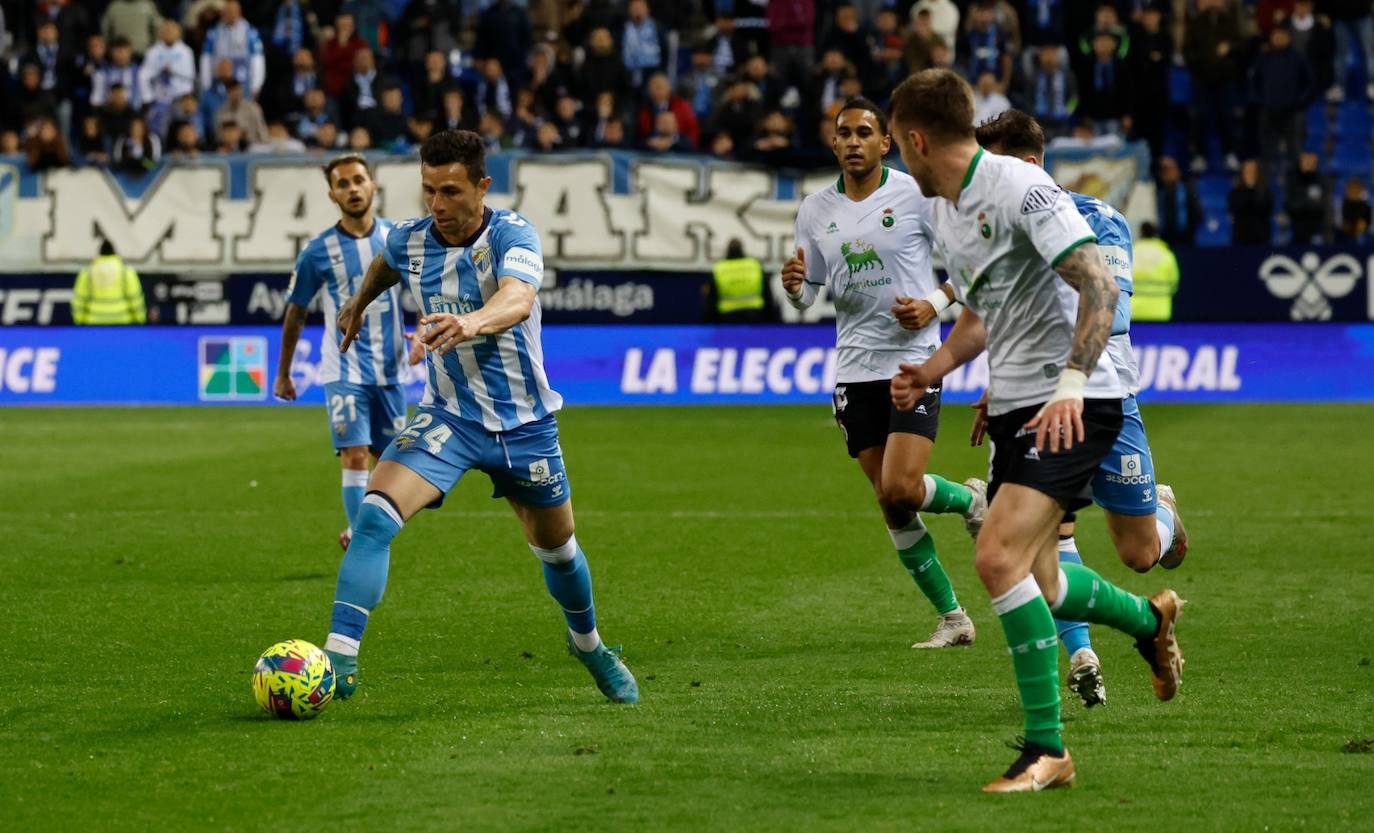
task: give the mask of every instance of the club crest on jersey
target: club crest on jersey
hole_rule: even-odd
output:
[[[479,272],[485,272],[489,271],[491,264],[491,246],[485,246],[477,247],[472,250],[472,258],[474,265]]]
[[[884,263],[871,244],[861,240],[842,243],[841,253],[848,267],[848,274],[852,277],[855,273],[876,268],[881,271],[885,269]]]
[[[990,225],[987,221],[987,217],[986,212],[980,212],[978,216],[979,228],[981,234],[984,239],[990,239],[992,235],[992,229]]]
[[[881,220],[881,224],[884,229],[891,229],[895,224],[895,217],[891,208],[885,208],[883,211],[883,216]]]

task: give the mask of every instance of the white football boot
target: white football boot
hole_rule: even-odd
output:
[[[935,630],[926,641],[914,643],[912,649],[931,649],[973,645],[976,634],[974,624],[963,608],[958,608],[952,612],[942,615]]]
[[[974,477],[964,481],[964,485],[971,491],[973,498],[968,512],[964,517],[964,524],[968,533],[972,538],[976,540],[983,524],[988,506],[987,496],[988,484],[984,481]]]
[[[1091,648],[1085,647],[1079,649],[1071,656],[1068,680],[1068,686],[1082,701],[1086,709],[1106,702],[1106,692],[1101,670],[1100,660]]]

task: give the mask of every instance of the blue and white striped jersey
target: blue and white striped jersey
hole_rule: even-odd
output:
[[[386,262],[401,274],[423,315],[434,313],[466,314],[482,307],[498,290],[501,277],[512,277],[540,288],[543,274],[542,248],[537,232],[530,223],[514,211],[486,209],[481,227],[473,237],[453,247],[437,239],[430,216],[397,224],[383,252]],[[507,431],[543,418],[561,408],[563,398],[551,389],[543,367],[540,308],[537,297],[530,317],[507,332],[467,340],[440,358],[431,353],[427,357],[428,378],[422,406],[441,408],[458,417],[482,424],[489,432]]]
[[[1131,297],[1133,293],[1133,239],[1130,225],[1123,215],[1106,203],[1090,196],[1068,191],[1077,209],[1097,237],[1099,250],[1121,290],[1114,314],[1111,332],[1106,351],[1128,393],[1134,395],[1138,386],[1138,371],[1129,338],[1131,315]]]
[[[338,310],[346,300],[356,294],[373,259],[384,247],[393,227],[389,221],[378,218],[367,236],[356,239],[336,225],[313,238],[299,255],[288,293],[288,302],[307,307],[322,288],[325,335],[322,341],[318,383],[341,382],[370,385],[390,385],[403,383],[407,352],[399,287],[391,287],[368,306],[362,331],[345,355],[339,352],[340,334],[337,327]]]

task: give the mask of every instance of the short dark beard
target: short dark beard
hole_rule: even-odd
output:
[[[341,212],[347,217],[352,220],[358,220],[364,217],[371,210],[372,206],[370,199],[363,208],[356,212],[351,211],[346,207],[341,207]]]

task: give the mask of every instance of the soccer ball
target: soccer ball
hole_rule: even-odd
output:
[[[334,671],[327,653],[305,640],[291,639],[276,644],[267,649],[257,661],[252,678],[252,683],[257,704],[263,709],[281,719],[310,719],[315,717],[331,702],[335,688]]]

